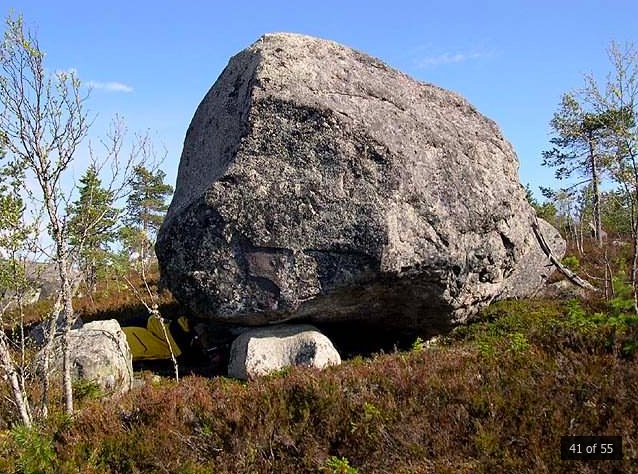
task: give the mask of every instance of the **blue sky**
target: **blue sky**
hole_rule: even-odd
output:
[[[35,29],[51,70],[76,69],[83,82],[94,86],[88,105],[97,118],[90,134],[97,140],[115,114],[123,115],[131,131],[150,130],[157,145],[165,146],[168,154],[163,166],[170,182],[174,184],[184,136],[196,108],[232,56],[267,32],[290,31],[331,39],[374,56],[416,78],[461,93],[485,115],[496,121],[519,155],[521,182],[554,187],[553,172],[540,166],[542,150],[548,147],[550,120],[562,93],[583,85],[583,74],[591,72],[603,78],[609,67],[605,51],[611,41],[638,43],[638,4],[635,0],[603,1],[399,1],[271,1],[250,2],[111,0],[103,2],[60,0],[9,0],[3,15],[13,8]]]

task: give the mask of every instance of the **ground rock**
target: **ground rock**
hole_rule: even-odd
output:
[[[80,328],[71,330],[69,334],[69,349],[71,356],[72,378],[76,381],[80,380],[97,383],[104,394],[117,393],[122,393],[130,390],[133,379],[132,357],[124,334],[117,320],[106,320],[87,323]],[[60,374],[62,366],[62,357],[59,337],[55,344],[51,366],[54,374]]]
[[[547,285],[540,290],[539,291],[536,296],[540,298],[555,299],[565,300],[572,299],[583,299],[587,294],[586,290],[576,285],[568,280],[561,280]]]
[[[156,250],[163,282],[179,301],[201,317],[224,323],[253,326],[293,320],[318,322],[358,321],[400,328],[430,328],[434,334],[468,318],[494,299],[525,296],[537,290],[549,272],[530,225],[535,217],[519,182],[517,156],[496,125],[456,93],[417,81],[371,57],[330,41],[286,33],[266,35],[233,58],[197,109],[186,136],[173,201],[158,236]],[[564,242],[554,228],[542,224],[557,258],[564,252]]]
[[[267,375],[290,366],[300,366],[322,368],[341,364],[341,358],[329,339],[311,325],[279,325],[275,326],[251,329],[240,335],[231,345],[228,373],[229,376],[245,380]]]

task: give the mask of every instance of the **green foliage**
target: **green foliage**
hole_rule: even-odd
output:
[[[103,394],[100,386],[98,382],[80,379],[73,382],[73,391],[74,395],[78,401],[83,401],[91,399],[95,399],[100,398]]]
[[[498,360],[505,352],[517,357],[526,354],[534,347],[546,350],[563,351],[567,349],[590,353],[616,353],[626,357],[633,357],[638,335],[638,317],[628,310],[633,310],[633,301],[617,293],[617,297],[608,303],[606,312],[591,310],[575,299],[562,303],[531,305],[529,301],[522,302],[508,301],[496,303],[482,313],[480,321],[469,327],[460,327],[451,334],[451,340],[463,340],[472,343],[485,359]],[[625,289],[627,295],[631,290]]]
[[[19,192],[22,185],[19,181],[20,173],[7,164],[0,166],[0,256],[4,257],[0,259],[0,296],[7,293],[19,294],[29,289],[22,261],[25,253],[28,249],[28,244],[35,231],[35,225],[28,225],[23,220],[25,204]]]
[[[608,303],[610,309],[613,316],[618,316],[633,312],[634,308],[634,303],[631,285],[627,283],[621,278],[613,278],[614,296]]]
[[[571,299],[566,303],[568,320],[571,322],[581,326],[586,326],[593,322],[588,316],[588,314],[579,301],[575,299]]]
[[[576,256],[572,255],[568,255],[563,258],[561,263],[566,267],[573,271],[577,271],[579,269],[580,263],[579,259]]]
[[[173,188],[164,182],[166,175],[162,170],[150,170],[144,166],[137,166],[134,170],[134,177],[131,184],[132,192],[127,201],[127,219],[129,223],[144,230],[149,233],[156,232],[161,224],[168,207],[165,200],[173,193]]]
[[[616,283],[618,292],[616,297],[608,302],[608,313],[590,312],[576,300],[572,300],[567,303],[568,308],[566,325],[580,335],[587,338],[590,343],[609,351],[620,351],[625,357],[631,357],[635,353],[638,337],[638,317],[633,312],[633,297],[627,297],[631,292],[629,285]]]
[[[549,142],[554,146],[550,150],[543,152],[543,165],[555,168],[555,175],[557,179],[566,179],[577,173],[587,178],[592,178],[592,174],[596,174],[600,165],[597,160],[605,151],[592,148],[604,144],[603,138],[610,133],[604,120],[598,115],[584,110],[583,105],[574,94],[568,93],[562,96],[559,109],[554,115],[551,121],[551,125],[554,135]]]
[[[476,340],[476,345],[480,353],[485,357],[493,357],[495,354],[495,348],[492,340],[490,337],[484,336],[480,337],[479,335]]]
[[[209,466],[202,465],[198,462],[193,462],[189,461],[184,466],[180,466],[177,472],[179,474],[214,474],[216,471]]]
[[[114,207],[114,193],[104,188],[95,165],[91,165],[80,180],[79,193],[79,198],[68,207],[67,212],[69,217],[68,230],[70,245],[77,250],[80,261],[80,266],[87,281],[87,286],[91,292],[95,291],[97,279],[102,276],[109,261],[109,244],[113,242],[116,236],[115,229],[118,222],[119,210]]]
[[[525,186],[526,195],[526,199],[531,206],[536,207],[539,205],[538,201],[535,197],[532,189],[529,183]]]
[[[603,228],[609,233],[618,234],[627,236],[631,235],[631,203],[626,194],[619,190],[611,190],[613,191],[604,192],[601,197],[601,216]]]
[[[575,176],[585,178],[582,182],[572,185],[570,189],[586,184],[581,200],[581,208],[578,217],[582,228],[586,221],[586,206],[591,202],[591,221],[598,243],[602,246],[602,209],[601,184],[606,171],[611,168],[617,153],[613,138],[616,132],[614,125],[618,115],[615,110],[608,108],[598,108],[592,105],[592,92],[582,91],[575,93],[567,93],[562,96],[559,110],[555,112],[551,121],[553,136],[550,140],[551,149],[543,152],[543,160],[542,165],[554,168],[556,179],[562,180]]]
[[[427,346],[426,342],[420,337],[417,337],[413,343],[412,342],[411,349],[413,351],[420,351],[426,348]]]
[[[36,428],[27,428],[22,425],[17,425],[11,430],[10,434],[19,449],[19,457],[16,464],[16,474],[53,474],[57,471],[54,466],[55,454],[52,437],[43,430]]]
[[[510,341],[510,350],[516,353],[520,353],[526,351],[530,346],[526,335],[520,332],[514,332],[509,335]]]
[[[173,191],[172,187],[164,182],[166,175],[162,170],[151,170],[141,165],[134,168],[134,175],[131,185],[131,193],[127,199],[126,212],[124,219],[126,224],[120,232],[120,238],[126,248],[133,252],[137,252],[142,260],[149,256],[157,232],[163,220],[168,207],[166,201]]]
[[[351,466],[347,458],[343,457],[331,456],[326,459],[326,460],[322,469],[323,472],[327,472],[331,474],[358,474],[359,472],[357,469]]]
[[[24,272],[18,260],[14,257],[24,242],[24,228],[22,228],[22,216],[24,207],[21,199],[11,194],[0,194],[0,254],[8,256],[10,258],[0,259],[0,294],[21,285],[15,285],[20,281],[24,282]]]
[[[525,190],[526,188],[526,199],[534,209],[538,217],[543,219],[553,224],[557,213],[557,209],[553,203],[547,200],[541,203],[536,199],[531,188],[529,184],[527,184]]]
[[[543,219],[551,223],[555,222],[557,214],[557,209],[555,205],[548,201],[546,201],[541,204],[535,207],[536,212],[538,217]]]
[[[265,378],[270,379],[274,379],[284,377],[291,373],[294,369],[292,366],[285,366],[266,375]]]
[[[67,208],[69,219],[68,223],[70,239],[73,245],[85,241],[87,247],[96,248],[102,247],[114,239],[114,227],[117,221],[119,211],[113,207],[114,193],[103,187],[96,167],[93,163],[80,179],[78,188],[79,194],[78,199]]]

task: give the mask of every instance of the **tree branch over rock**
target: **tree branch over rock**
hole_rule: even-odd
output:
[[[562,274],[567,277],[570,282],[582,288],[593,291],[599,292],[600,290],[592,285],[590,283],[583,279],[561,264],[560,260],[555,257],[550,247],[547,243],[541,231],[538,223],[538,219],[535,219],[532,223],[532,228],[542,250],[546,254],[550,261],[558,270]]]

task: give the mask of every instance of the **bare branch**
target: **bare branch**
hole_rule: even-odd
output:
[[[600,290],[578,276],[570,270],[560,263],[560,261],[554,256],[541,231],[538,222],[536,218],[532,224],[532,228],[540,246],[543,251],[549,259],[552,264],[575,285],[592,291],[599,292]]]

